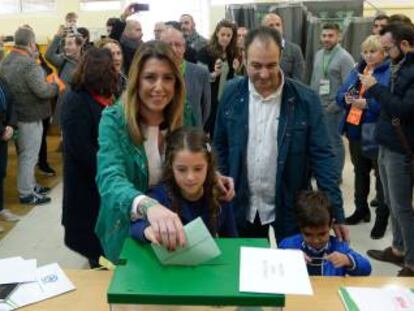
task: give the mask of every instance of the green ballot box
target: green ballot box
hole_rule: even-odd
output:
[[[173,306],[192,306],[190,310],[197,310],[197,306],[209,306],[213,307],[224,306],[236,306],[240,309],[251,309],[248,307],[268,307],[272,310],[282,308],[285,302],[285,296],[280,294],[239,293],[239,275],[240,247],[244,246],[255,247],[268,247],[267,239],[228,239],[217,239],[217,243],[221,251],[221,255],[204,264],[196,266],[168,266],[160,263],[150,245],[144,245],[132,239],[127,239],[123,247],[120,257],[122,264],[117,266],[107,294],[107,298],[112,310],[123,310],[127,304],[129,311],[132,305],[141,306],[140,310],[160,310],[168,305],[168,310],[174,310]],[[156,308],[151,309],[149,305],[156,306]]]

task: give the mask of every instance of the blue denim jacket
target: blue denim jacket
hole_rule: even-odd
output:
[[[295,218],[293,206],[295,198],[298,192],[309,188],[311,172],[315,177],[320,189],[326,192],[335,207],[335,217],[339,224],[344,222],[343,202],[341,192],[336,182],[334,171],[334,155],[330,146],[320,100],[317,94],[309,88],[299,82],[286,78],[283,89],[278,132],[278,156],[273,160],[277,161],[276,190],[276,219],[274,224],[276,236],[279,241],[283,238],[299,232]],[[234,201],[234,208],[236,215],[236,219],[239,229],[246,225],[246,210],[249,205],[250,198],[247,173],[247,155],[249,99],[248,84],[248,78],[236,78],[229,82],[224,92],[219,106],[215,130],[214,143],[218,156],[219,167],[222,173],[234,178],[236,194]]]

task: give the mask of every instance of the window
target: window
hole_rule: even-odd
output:
[[[83,11],[100,11],[117,10],[121,10],[122,4],[125,1],[115,0],[80,0],[80,9]]]
[[[46,12],[50,12],[55,10],[55,0],[0,0],[0,14],[6,14],[27,13]]]

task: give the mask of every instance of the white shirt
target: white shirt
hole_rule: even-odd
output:
[[[162,168],[164,157],[164,152],[160,152],[159,143],[159,137],[160,133],[159,126],[143,126],[143,135],[145,138],[144,147],[148,162],[149,186],[153,186],[157,184],[161,181],[162,173]],[[138,219],[140,215],[138,211],[138,205],[143,199],[148,197],[145,195],[138,195],[134,200],[132,204],[131,213],[131,219],[134,220]],[[167,131],[161,131],[161,135],[165,136]]]
[[[275,220],[275,201],[277,162],[278,153],[277,140],[282,91],[284,83],[284,77],[281,71],[281,84],[277,91],[264,99],[256,90],[253,85],[249,80],[249,128],[247,152],[247,162],[248,182],[250,193],[250,204],[246,215],[247,221],[254,223],[257,212],[262,225],[269,224]]]

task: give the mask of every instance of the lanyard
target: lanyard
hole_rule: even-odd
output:
[[[329,57],[326,61],[326,54],[324,50],[323,57],[323,72],[325,80],[327,77],[328,79],[328,70],[330,65],[332,61],[332,60],[339,49],[339,45],[336,45],[331,51],[329,54]]]

